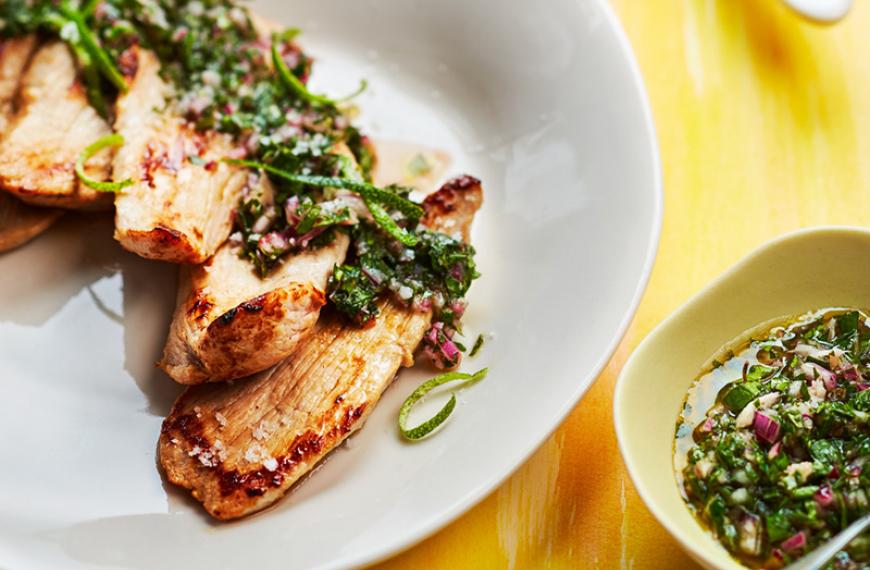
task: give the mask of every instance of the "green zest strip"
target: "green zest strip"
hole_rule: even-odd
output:
[[[393,193],[364,182],[348,178],[293,174],[266,164],[254,161],[237,159],[224,159],[225,163],[261,170],[289,181],[319,187],[341,188],[357,192],[363,199],[377,224],[398,241],[408,246],[414,246],[417,242],[416,236],[398,226],[388,213],[384,206],[394,209],[415,220],[421,218],[424,212],[420,206]]]
[[[102,192],[109,192],[116,193],[133,183],[130,179],[117,182],[106,182],[94,180],[86,175],[84,171],[84,166],[85,162],[98,152],[109,147],[118,147],[124,145],[124,138],[118,134],[113,134],[102,137],[84,149],[76,161],[75,166],[75,171],[76,175],[83,184],[95,190]]]
[[[355,98],[360,95],[368,89],[368,83],[366,79],[361,79],[360,83],[358,87],[355,91],[350,94],[335,100],[335,103],[341,103],[346,102]]]
[[[87,27],[83,14],[66,3],[62,3],[59,8],[64,17],[75,24],[78,33],[82,48],[88,53],[93,64],[119,91],[125,94],[128,90],[126,82],[121,74],[116,68],[107,52],[100,46],[99,42],[91,30]]]
[[[285,87],[302,99],[313,105],[333,106],[338,102],[345,102],[361,94],[367,89],[368,85],[367,81],[363,79],[356,91],[335,101],[326,96],[311,93],[298,77],[289,69],[280,54],[278,41],[273,41],[271,51],[273,65]]]
[[[273,65],[281,80],[288,89],[304,100],[314,105],[333,105],[333,103],[329,98],[322,95],[311,94],[302,81],[293,74],[284,61],[279,52],[279,43],[273,40],[271,51]]]
[[[469,357],[474,357],[479,351],[483,346],[484,342],[484,338],[482,334],[479,334],[476,339],[474,344],[469,354]]]
[[[435,377],[422,384],[405,400],[400,409],[398,419],[398,426],[401,433],[405,438],[414,441],[419,440],[429,435],[445,421],[452,413],[456,404],[456,398],[453,392],[450,399],[434,417],[413,428],[407,428],[407,419],[412,407],[429,392],[435,388],[446,383],[463,380],[463,387],[479,381],[486,377],[489,369],[485,368],[473,374],[457,372],[449,372]]]
[[[407,246],[412,247],[416,245],[418,240],[415,236],[398,225],[380,203],[374,202],[367,197],[363,195],[363,201],[377,224],[386,232],[398,241]]]

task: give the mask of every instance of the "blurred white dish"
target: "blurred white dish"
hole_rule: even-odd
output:
[[[783,0],[787,5],[800,14],[811,20],[823,23],[833,23],[845,17],[852,5],[852,0]]]

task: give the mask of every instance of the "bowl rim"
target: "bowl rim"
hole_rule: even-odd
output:
[[[708,556],[708,552],[686,536],[679,526],[673,523],[669,515],[657,503],[653,492],[646,487],[640,469],[627,449],[627,427],[620,412],[628,384],[627,378],[637,357],[653,339],[711,291],[721,286],[741,271],[755,259],[770,250],[774,249],[787,242],[816,234],[820,235],[833,233],[844,235],[852,234],[870,238],[870,228],[852,225],[817,225],[790,231],[775,237],[755,247],[727,269],[691,296],[661,321],[649,332],[632,352],[619,374],[615,386],[613,400],[613,418],[618,447],[624,464],[636,491],[649,511],[691,557],[708,567],[715,567],[716,563]],[[736,568],[744,567],[734,562]]]

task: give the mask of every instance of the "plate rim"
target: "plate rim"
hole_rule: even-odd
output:
[[[644,264],[633,295],[610,342],[592,369],[577,383],[577,387],[540,433],[532,439],[535,443],[518,452],[509,463],[513,464],[511,468],[470,489],[463,498],[391,541],[385,541],[361,554],[340,557],[323,564],[322,568],[340,568],[369,566],[396,556],[420,543],[454,521],[474,507],[519,469],[564,422],[566,418],[580,403],[583,397],[611,359],[617,348],[622,341],[635,315],[646,290],[659,251],[664,213],[664,188],[662,166],[657,131],[647,89],[630,41],[613,7],[605,0],[589,0],[600,12],[607,26],[613,33],[619,50],[626,65],[639,100],[644,129],[648,134],[646,142],[652,163],[653,217]],[[583,0],[576,0],[577,4],[583,4]]]

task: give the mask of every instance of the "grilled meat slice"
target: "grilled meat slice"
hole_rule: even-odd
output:
[[[80,183],[74,172],[74,164],[83,149],[98,139],[112,132],[109,126],[90,105],[83,86],[77,76],[77,68],[72,54],[63,42],[55,41],[38,48],[22,78],[19,105],[0,143],[0,187],[30,204],[77,209],[106,209],[111,207],[112,194],[98,192]],[[107,149],[89,160],[85,170],[90,177],[99,180],[108,180],[111,168],[111,150]]]
[[[248,260],[239,258],[238,249],[226,244],[204,264],[182,270],[179,298],[161,366],[175,381],[186,384],[221,381],[245,376],[272,366],[291,353],[312,329],[325,302],[326,283],[335,264],[343,262],[348,246],[348,236],[339,233],[330,245],[291,255],[265,278],[259,277]]]
[[[34,207],[27,205],[10,195],[0,192],[0,252],[8,251],[22,245],[46,230],[62,215],[63,211],[58,209]]]
[[[159,76],[160,65],[156,55],[146,50],[131,50],[125,57],[125,68],[132,70],[127,93],[120,96],[117,103],[115,129],[126,141],[113,160],[115,180],[131,179],[134,183],[117,196],[115,237],[125,248],[146,258],[181,263],[201,263],[208,259],[227,238],[232,226],[232,212],[238,201],[246,178],[245,170],[221,162],[234,147],[230,136],[214,132],[202,133],[166,108],[172,87]]]
[[[0,138],[5,131],[14,111],[14,100],[19,88],[21,78],[33,52],[36,46],[36,37],[32,35],[0,41]]]
[[[324,304],[326,284],[334,266],[344,260],[349,244],[348,236],[337,232],[331,244],[287,256],[263,278],[256,275],[251,261],[240,257],[239,247],[226,243],[204,264],[191,268],[183,267],[181,271],[178,302],[160,366],[178,383],[195,384],[240,378],[273,366],[292,353],[311,331]],[[259,176],[252,191],[267,209],[275,207],[274,191],[267,176]],[[344,155],[356,165],[354,156],[346,145],[340,144],[333,148],[334,153]]]
[[[322,316],[309,340],[276,367],[236,382],[192,387],[179,398],[163,425],[159,446],[159,460],[170,481],[190,490],[211,515],[219,519],[232,519],[256,512],[279,500],[295,482],[355,430],[360,428],[401,366],[413,365],[413,353],[431,323],[432,313],[417,311],[387,300],[380,303],[381,314],[371,328],[351,327],[332,314]],[[425,201],[427,226],[450,234],[460,231],[467,237],[469,225],[483,198],[479,181],[464,176],[449,183]]]

